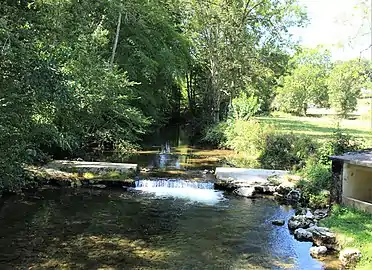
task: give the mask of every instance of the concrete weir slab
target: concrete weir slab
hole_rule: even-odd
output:
[[[256,182],[267,182],[268,177],[278,175],[276,176],[282,177],[288,174],[288,171],[280,170],[253,169],[243,168],[239,168],[217,167],[215,171],[216,178],[221,181],[233,181]]]
[[[103,172],[116,171],[122,173],[137,171],[139,165],[135,164],[120,163],[100,162],[77,161],[60,160],[56,160],[48,164],[48,167],[50,167],[64,171],[66,170],[68,171],[75,170],[79,172]]]

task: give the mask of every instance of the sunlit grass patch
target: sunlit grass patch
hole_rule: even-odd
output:
[[[337,206],[333,208],[331,216],[322,221],[322,225],[328,227],[337,234],[338,243],[339,243],[341,247],[352,247],[360,249],[362,253],[362,258],[360,262],[357,267],[357,269],[372,269],[372,214],[361,212],[353,209]]]

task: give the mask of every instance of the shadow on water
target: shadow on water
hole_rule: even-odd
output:
[[[322,263],[312,259],[309,254],[310,243],[303,243],[295,241],[286,228],[273,226],[270,221],[275,218],[288,219],[294,211],[278,206],[275,202],[268,200],[256,200],[229,198],[214,205],[206,205],[173,198],[160,198],[137,192],[129,192],[125,193],[94,190],[79,191],[61,189],[43,191],[32,197],[14,197],[6,201],[0,212],[1,235],[0,240],[0,269],[168,269],[323,269]]]
[[[184,128],[178,125],[172,125],[164,127],[145,139],[141,150],[119,157],[107,151],[99,160],[103,160],[117,162],[133,163],[138,164],[141,168],[145,168],[152,171],[151,176],[180,176],[184,175],[193,176],[198,171],[209,170],[213,170],[218,166],[223,166],[226,157],[233,154],[231,150],[209,149],[201,149],[194,146],[190,145],[190,140]]]

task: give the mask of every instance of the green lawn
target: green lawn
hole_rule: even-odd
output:
[[[323,225],[329,228],[337,234],[337,238],[339,243],[343,248],[348,247],[352,247],[360,249],[362,253],[362,259],[358,265],[356,269],[364,270],[368,270],[372,269],[372,215],[362,212],[351,209],[335,206],[332,210],[331,216],[322,221],[321,225]]]
[[[257,117],[263,123],[275,125],[278,130],[284,133],[302,134],[311,136],[317,139],[321,140],[329,138],[336,129],[338,124],[337,120],[329,117],[298,117],[285,115],[283,116]],[[339,122],[339,126],[344,132],[349,134],[357,138],[367,140],[368,142],[372,142],[372,130],[370,121],[352,120],[348,120],[344,119]]]

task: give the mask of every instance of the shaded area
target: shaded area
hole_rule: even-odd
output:
[[[310,243],[301,243],[294,240],[285,227],[276,227],[271,224],[271,219],[282,218],[287,219],[294,211],[283,208],[268,200],[254,200],[231,198],[214,206],[190,203],[179,199],[159,199],[147,194],[111,192],[87,190],[79,192],[67,189],[44,191],[28,197],[13,197],[6,201],[1,209],[0,216],[1,235],[0,240],[0,269],[24,269],[28,267],[35,269],[52,269],[56,268],[77,269],[94,269],[98,268],[123,269],[322,269],[322,264],[310,258],[309,251]]]

